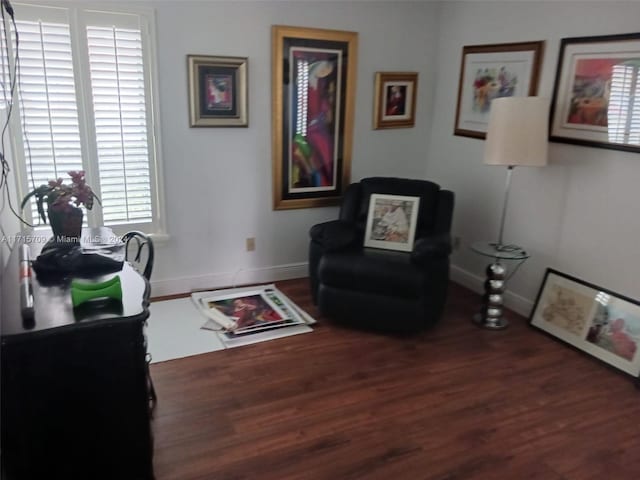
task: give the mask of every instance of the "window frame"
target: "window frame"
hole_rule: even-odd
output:
[[[149,172],[151,195],[152,221],[119,223],[109,226],[117,236],[132,230],[141,230],[149,234],[157,241],[167,240],[162,163],[160,113],[158,93],[157,44],[155,9],[139,7],[116,7],[110,5],[62,2],[54,2],[46,5],[27,3],[14,3],[16,21],[40,19],[44,21],[55,21],[65,16],[69,24],[81,149],[87,182],[100,198],[100,184],[95,122],[88,51],[87,26],[100,26],[106,24],[106,19],[111,15],[123,17],[130,15],[133,23],[141,30],[142,48],[145,76],[147,139],[149,154]],[[13,97],[14,107],[9,129],[17,191],[20,200],[32,189],[28,182],[27,167],[21,118],[18,85]],[[86,217],[89,227],[103,226],[103,210],[97,202]],[[32,211],[26,208],[23,213],[27,220],[32,223]],[[13,28],[9,17],[5,16],[7,31]],[[15,56],[11,42],[9,46],[11,57]],[[10,61],[13,68],[13,57]],[[117,26],[123,26],[122,21]]]

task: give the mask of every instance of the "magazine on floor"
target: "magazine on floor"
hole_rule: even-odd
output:
[[[201,292],[192,294],[193,300],[199,308],[209,319],[201,328],[222,331],[225,338],[234,338],[257,332],[282,328],[297,325],[306,325],[310,321],[315,322],[308,314],[300,315],[303,311],[296,306],[283,294],[272,285],[268,285],[260,287],[224,290],[209,292]]]

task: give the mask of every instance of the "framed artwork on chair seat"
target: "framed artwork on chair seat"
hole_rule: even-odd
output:
[[[371,194],[365,233],[364,247],[369,247],[411,252],[413,249],[420,201],[420,197],[380,194]]]

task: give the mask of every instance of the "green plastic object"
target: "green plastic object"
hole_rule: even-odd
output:
[[[84,283],[76,280],[72,280],[71,285],[71,293],[72,303],[74,308],[86,302],[94,299],[109,298],[122,301],[122,290],[120,276],[116,276],[111,279],[100,283]]]

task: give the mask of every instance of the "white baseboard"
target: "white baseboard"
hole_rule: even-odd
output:
[[[484,294],[484,286],[485,278],[472,273],[452,264],[450,271],[451,280],[480,294]],[[507,289],[504,294],[504,298],[505,306],[510,309],[523,316],[528,318],[533,307],[534,302],[520,295],[513,293]]]
[[[186,277],[163,280],[151,280],[152,297],[187,293],[198,290],[203,290],[271,282],[290,279],[308,277],[308,262],[298,263],[251,269],[240,269],[234,272],[227,272],[191,277]],[[472,273],[452,264],[450,271],[451,280],[480,294],[484,293],[484,284],[485,278]],[[528,317],[533,307],[533,301],[507,290],[504,295],[505,306],[522,315]]]
[[[246,269],[239,269],[233,272],[225,272],[206,275],[151,281],[151,296],[154,297],[186,293],[199,290],[215,289],[225,287],[234,287],[238,285],[243,285],[274,282],[275,281],[306,277],[308,276],[308,262],[288,264],[269,267]]]

